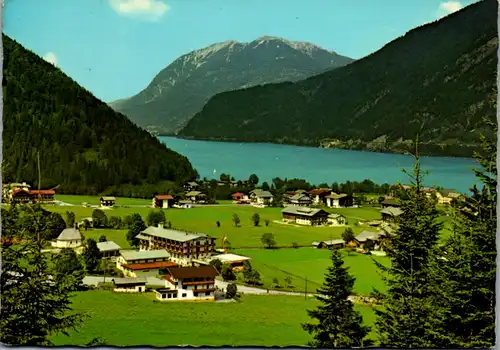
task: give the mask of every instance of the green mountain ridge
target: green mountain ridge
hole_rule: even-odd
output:
[[[299,82],[272,84],[217,94],[205,106],[179,133],[180,137],[187,138],[244,142],[267,142],[401,153],[414,149],[414,142],[418,134],[421,154],[470,157],[477,146],[480,132],[489,133],[479,127],[480,119],[496,114],[489,100],[496,85],[498,39],[497,34],[497,1],[483,0],[437,21],[415,28],[372,54],[345,66],[320,74]]]
[[[58,186],[58,193],[97,194],[111,187],[115,188],[125,184],[138,185],[145,180],[150,184],[165,182],[179,183],[192,178],[197,174],[187,158],[169,149],[148,133],[136,126],[124,116],[113,110],[55,67],[7,36],[2,34],[4,55],[3,80],[4,103],[3,110],[3,155],[2,174],[4,183],[25,181],[35,186],[38,181],[37,152],[40,156],[41,180],[42,188]]]
[[[350,58],[342,56],[309,43],[291,41],[281,38],[265,36],[248,43],[242,43],[235,41],[225,41],[182,55],[158,73],[148,86],[136,95],[109,103],[111,107],[127,116],[134,122],[150,131],[173,134],[180,130],[204,105],[211,97],[218,93],[272,82],[297,81],[325,71],[325,70],[346,65],[354,61]]]

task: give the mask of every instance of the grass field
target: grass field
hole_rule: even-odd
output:
[[[69,337],[58,335],[52,338],[56,345],[84,345],[95,337],[103,337],[109,346],[136,346],[147,345],[164,347],[185,344],[200,346],[223,346],[227,345],[240,346],[293,346],[306,345],[311,338],[309,334],[302,330],[300,324],[309,320],[306,310],[314,308],[317,304],[316,299],[291,296],[264,296],[244,295],[241,303],[153,303],[151,296],[118,294],[104,291],[79,292],[75,297],[73,307],[75,311],[88,313],[91,317],[78,332],[71,332]],[[369,306],[354,306],[363,314],[365,324],[374,324],[374,312]]]
[[[87,203],[91,205],[100,205],[100,196],[93,196],[71,195],[66,195],[56,194],[55,199],[65,203],[76,205],[80,205],[83,203]],[[119,206],[126,205],[141,206],[151,206],[153,200],[149,199],[131,198],[119,197],[115,197],[116,199],[115,205]]]
[[[284,290],[305,291],[305,278],[307,277],[308,284],[307,288],[309,292],[313,292],[322,285],[327,268],[331,265],[330,256],[331,252],[327,250],[312,248],[301,248],[297,249],[259,250],[236,250],[234,253],[252,257],[252,265],[261,275],[262,282],[266,288],[271,286],[273,278],[277,278],[281,284],[284,284],[284,279],[289,274],[292,278],[293,289],[282,288]],[[385,291],[385,285],[373,259],[386,266],[389,260],[385,257],[372,256],[353,253],[349,256],[346,251],[342,251],[345,265],[349,267],[349,271],[356,279],[354,289],[356,293],[366,295],[373,291],[373,287],[381,291]]]
[[[119,245],[122,249],[130,249],[132,248],[129,244],[126,238],[127,230],[103,229],[88,229],[87,231],[83,230],[81,231],[86,239],[92,238],[97,242],[102,235],[106,236],[107,240],[112,241]]]

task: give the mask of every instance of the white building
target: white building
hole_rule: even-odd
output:
[[[178,266],[177,264],[170,261],[171,254],[164,250],[140,251],[126,250],[122,250],[119,257],[116,260],[116,265],[119,270],[123,271],[124,275],[128,277],[148,277],[146,276],[155,277],[160,275],[160,270],[164,270],[170,267]]]
[[[115,278],[111,280],[115,285],[114,292],[129,293],[141,293],[146,291],[146,286],[147,280],[144,276],[140,278]]]
[[[162,301],[214,301],[215,283],[215,278],[218,274],[217,270],[212,266],[191,267],[185,267],[169,268],[165,281],[165,288],[156,289],[156,298]]]
[[[257,189],[250,192],[250,198],[252,203],[265,206],[272,204],[274,197],[269,191],[259,190],[261,189]]]
[[[330,213],[332,214],[329,214],[327,220],[328,224],[335,226],[341,226],[346,225],[347,221],[345,216],[341,214],[334,213]]]
[[[98,242],[97,244],[97,248],[98,248],[100,252],[102,257],[110,257],[119,256],[120,254],[119,250],[122,248],[114,242],[112,241],[106,241],[104,242]]]
[[[77,248],[82,246],[82,238],[81,234],[79,230],[75,228],[66,228],[60,234],[55,241],[51,242],[51,245],[56,248]]]

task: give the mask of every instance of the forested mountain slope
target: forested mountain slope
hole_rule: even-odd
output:
[[[497,1],[483,0],[435,22],[416,28],[372,54],[350,64],[296,83],[272,84],[218,94],[197,114],[179,134],[184,137],[225,140],[270,142],[397,152],[402,152],[415,148],[412,144],[418,133],[422,144],[420,148],[424,154],[470,156],[477,145],[481,117],[495,115],[495,110],[489,102],[496,82],[498,37],[497,32]]]
[[[182,182],[195,176],[195,172],[188,159],[167,148],[147,132],[137,127],[124,116],[114,111],[55,67],[7,36],[2,34],[4,55],[3,155],[2,173],[4,182],[23,181],[36,185],[38,177],[37,151],[40,155],[42,188],[60,185],[57,191],[84,194],[96,194],[111,186],[119,186],[125,184],[139,184],[145,179],[149,184],[164,181]]]

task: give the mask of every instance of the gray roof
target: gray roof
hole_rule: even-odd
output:
[[[257,189],[250,192],[252,193],[258,197],[268,198],[269,197],[273,197],[273,196],[269,191],[265,191],[260,189]]]
[[[58,237],[57,240],[65,241],[68,240],[80,240],[83,238],[82,237],[79,230],[74,228],[65,228]]]
[[[318,242],[316,242],[316,241],[312,243],[313,246],[317,246],[322,243],[324,243],[328,246],[330,245],[345,244],[345,241],[341,239],[337,239],[335,240],[329,240]]]
[[[104,242],[98,242],[97,245],[98,249],[102,252],[109,251],[119,250],[122,248],[114,242],[112,241],[106,241]]]
[[[287,206],[289,207],[285,207],[282,211],[282,213],[291,214],[301,215],[313,217],[314,216],[321,212],[325,212],[324,210],[317,208],[298,207],[296,206]]]
[[[190,233],[176,230],[150,226],[140,233],[147,235],[164,238],[180,242],[185,242],[196,239],[200,238],[209,237],[208,235],[199,233]]]
[[[147,279],[144,277],[140,277],[136,278],[113,278],[112,281],[113,281],[115,285],[134,284],[145,284],[147,283]]]
[[[345,216],[341,214],[336,213],[332,213],[327,216],[330,218],[337,218],[341,217],[345,218]]]
[[[187,184],[190,186],[195,187],[199,186],[198,183],[194,182],[188,182]]]
[[[108,201],[114,201],[116,200],[115,197],[109,196],[105,196],[101,197],[101,200]]]
[[[360,232],[355,238],[358,242],[364,242],[369,239],[371,240],[375,240],[379,238],[382,234],[381,232],[375,232],[365,231]]]
[[[305,199],[310,200],[310,197],[306,195],[305,195],[302,193],[298,193],[290,197],[290,200],[303,200]]]
[[[443,197],[447,197],[451,194],[455,194],[456,192],[456,190],[452,189],[443,189],[438,191]]]
[[[186,192],[186,196],[197,196],[201,194],[203,194],[199,191],[191,191],[187,193]]]
[[[127,261],[134,260],[140,260],[160,258],[167,258],[171,257],[171,254],[165,250],[149,250],[143,251],[127,250],[124,250],[120,251],[121,256]]]
[[[403,212],[400,208],[394,207],[387,207],[382,210],[381,213],[384,214],[390,215],[394,217],[400,216]]]
[[[349,195],[345,194],[339,194],[333,193],[327,196],[326,197],[326,198],[337,199],[343,198],[345,197],[349,197]]]

